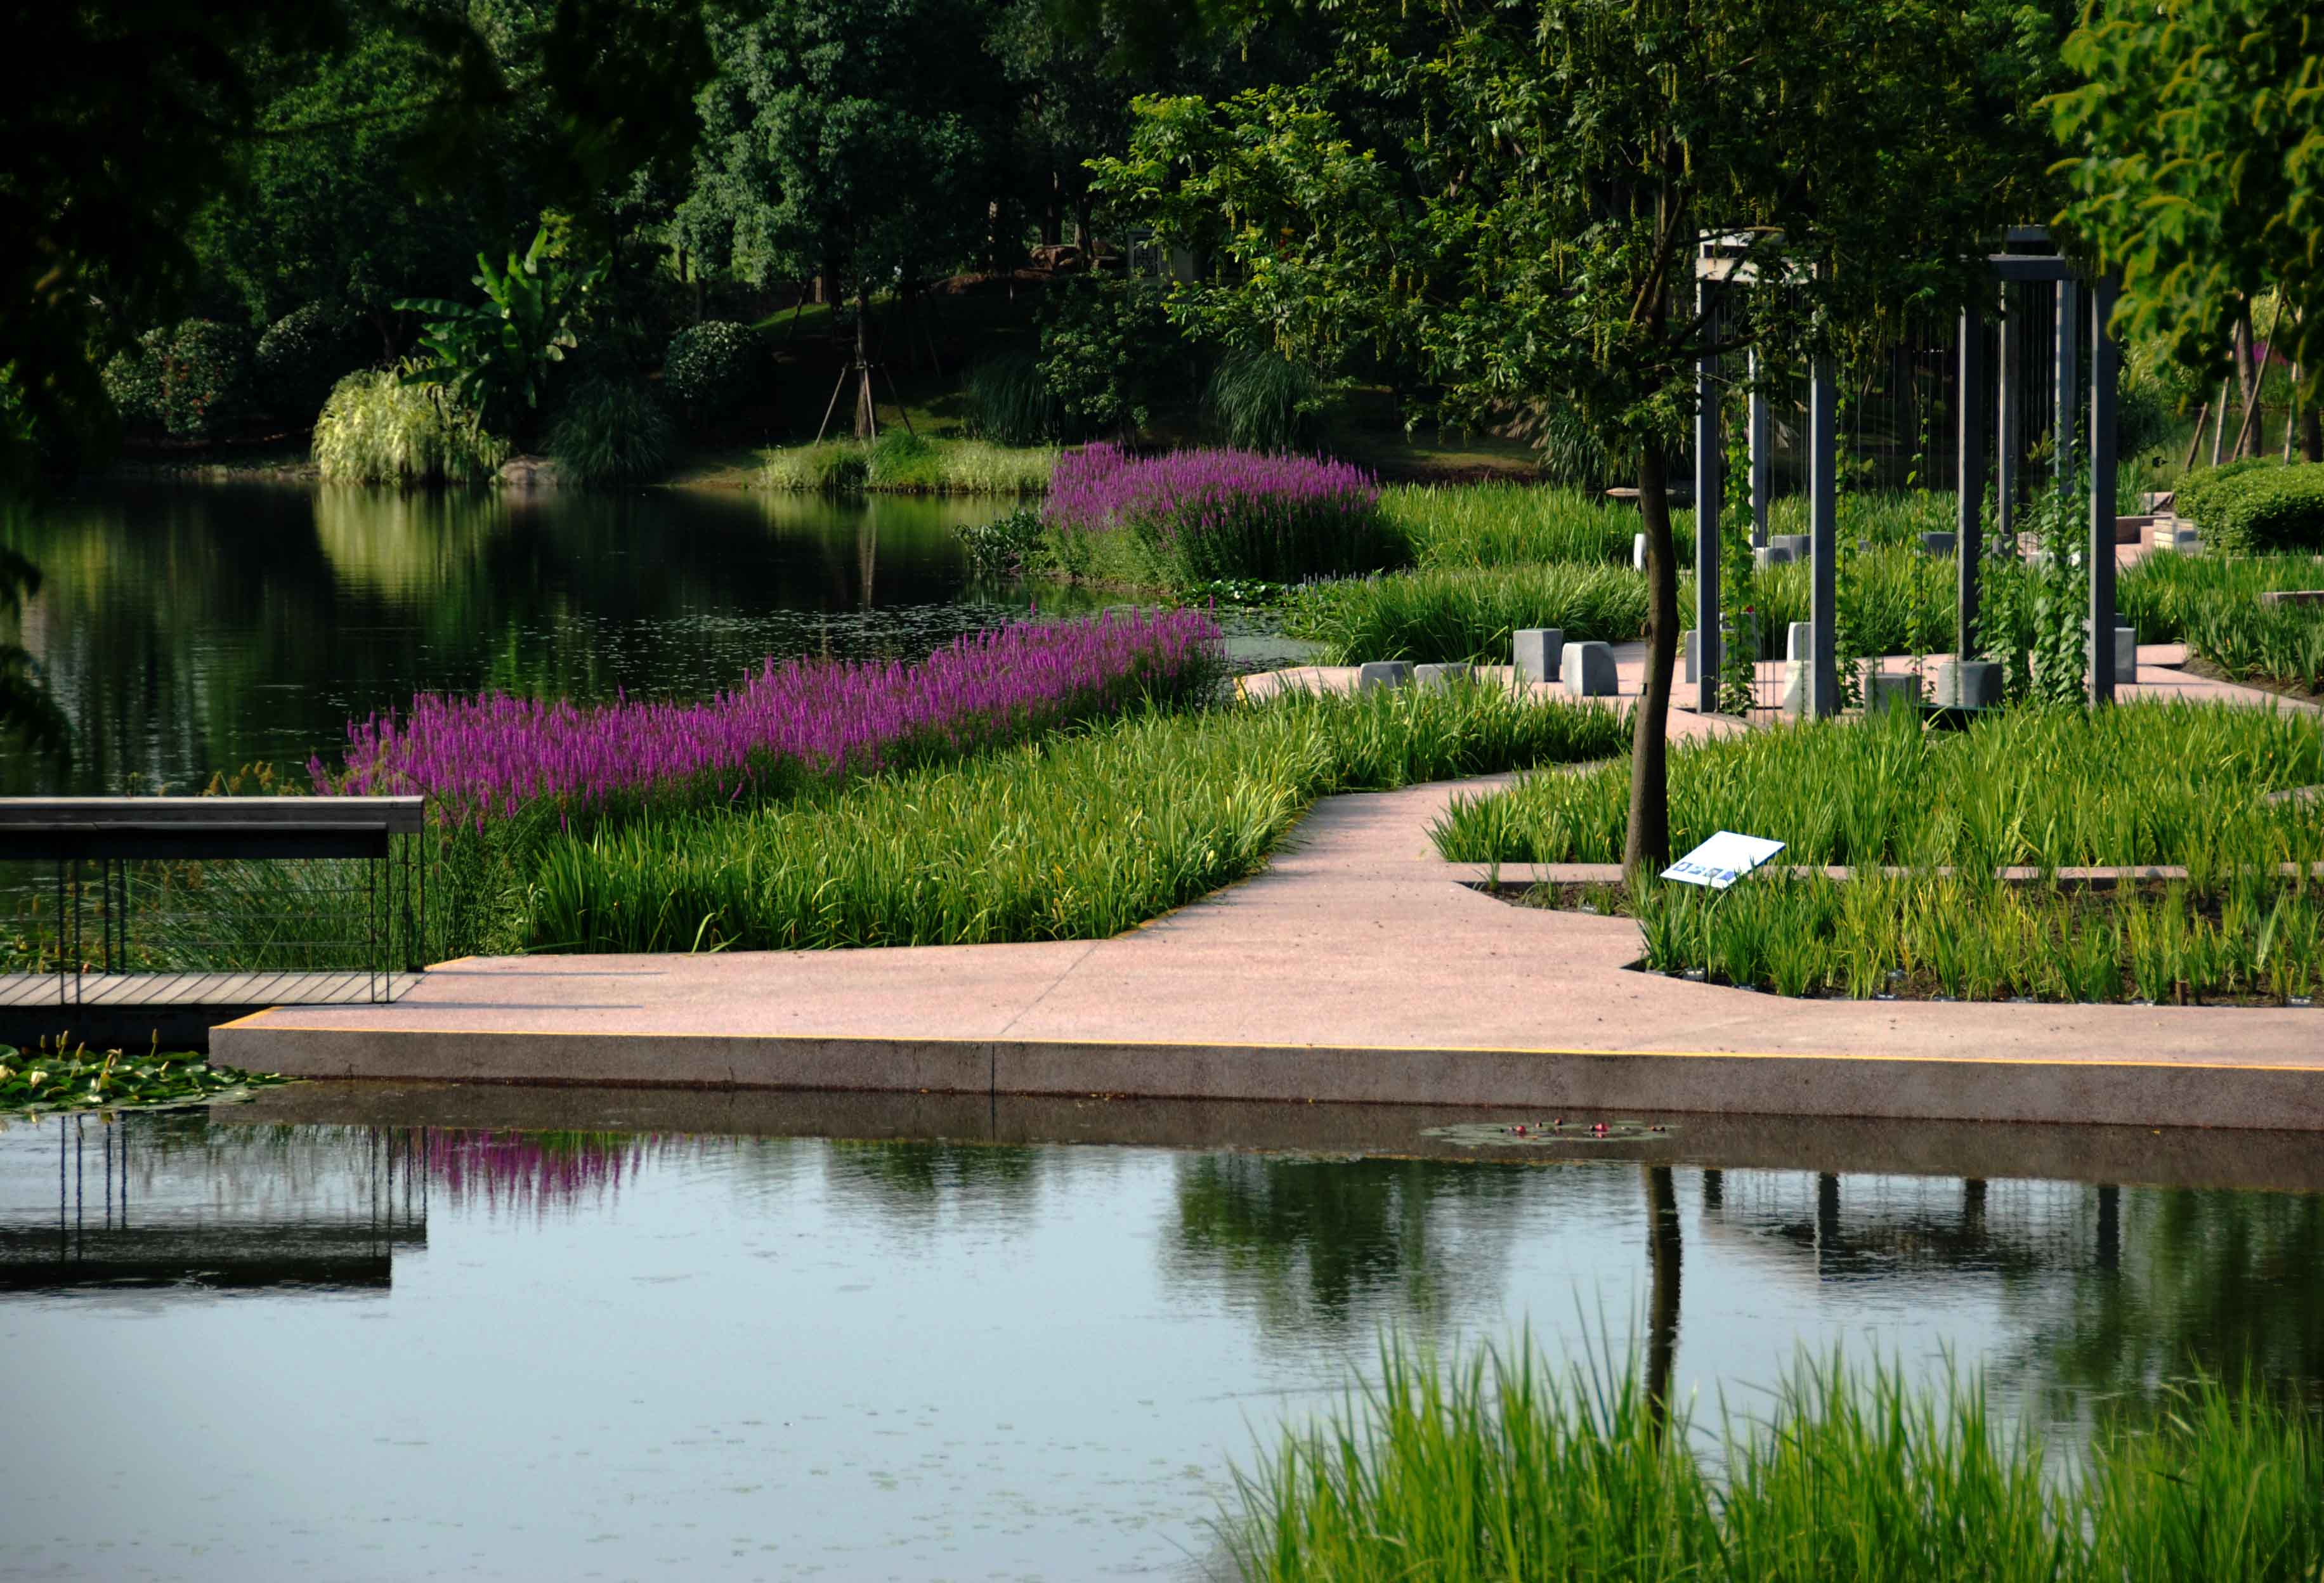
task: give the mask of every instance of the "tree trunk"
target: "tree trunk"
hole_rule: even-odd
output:
[[[2244,405],[2244,419],[2229,459],[2258,456],[2259,448],[2252,416],[2259,400],[2261,381],[2256,368],[2257,350],[2247,308],[2244,318],[2235,327],[2235,371]]]
[[[1649,603],[1645,680],[1637,710],[1631,771],[1629,813],[1623,860],[1633,887],[1643,885],[1650,873],[1669,862],[1670,850],[1666,771],[1666,735],[1679,620],[1676,564],[1667,488],[1667,458],[1661,439],[1650,438],[1641,451],[1638,496],[1646,533]]]
[[[1062,221],[1061,180],[1059,173],[1053,169],[1050,174],[1048,191],[1046,196],[1039,234],[1043,246],[1055,247],[1060,244]]]
[[[374,307],[369,310],[371,319],[382,340],[383,364],[392,365],[398,360],[399,349],[390,318],[382,310]]]
[[[2320,422],[2318,404],[2312,400],[2308,403],[2301,422],[2301,449],[2305,460],[2312,464],[2324,463],[2324,422]]]

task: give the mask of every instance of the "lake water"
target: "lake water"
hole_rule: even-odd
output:
[[[0,1137],[0,1355],[8,1358],[11,1431],[0,1444],[0,1578],[1084,1578],[1217,1575],[1210,1523],[1257,1438],[1326,1409],[1390,1326],[1438,1347],[1530,1329],[1545,1348],[1571,1357],[1600,1321],[1619,1349],[1663,1313],[1674,1390],[1714,1418],[1720,1395],[1747,1410],[1801,1346],[1934,1368],[1944,1353],[1987,1369],[2009,1408],[2065,1430],[2198,1364],[2324,1385],[2324,1210],[2307,1140],[2048,1136],[2029,1130],[1687,1125],[1660,1142],[1487,1160],[1467,1157],[1404,1113],[899,1099],[369,1091],[307,1084],[215,1113],[12,1124]],[[2228,1177],[2242,1192],[2077,1181],[2074,1168],[2144,1158],[2151,1179]],[[1650,1269],[1648,1193],[1674,1197],[1677,1256]],[[2273,1162],[2309,1192],[2250,1191]],[[1977,1177],[1933,1171],[1950,1150]]]
[[[1010,502],[895,496],[857,499],[707,489],[607,496],[574,492],[411,493],[352,487],[259,483],[95,486],[33,512],[0,513],[0,542],[34,562],[45,577],[19,625],[75,728],[77,757],[70,769],[0,750],[0,794],[199,788],[212,773],[261,761],[293,768],[338,747],[348,718],[405,705],[416,691],[492,688],[588,699],[629,692],[694,697],[730,685],[767,656],[916,658],[965,631],[1032,614],[1084,613],[1107,602],[1085,592],[973,583],[953,528],[995,516]],[[1246,668],[1278,662],[1289,650],[1259,629],[1235,631],[1231,656]]]

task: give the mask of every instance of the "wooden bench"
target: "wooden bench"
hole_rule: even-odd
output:
[[[0,973],[0,1040],[27,1047],[44,1038],[69,1037],[97,1046],[131,1044],[206,1045],[208,1028],[273,1005],[380,1003],[396,999],[417,975],[425,908],[425,865],[418,860],[425,805],[418,796],[0,797],[0,861],[48,865],[55,928],[55,970]],[[344,967],[176,971],[136,966],[131,955],[131,863],[339,860],[362,863],[360,962]],[[84,925],[89,872],[94,866],[99,897],[94,953]]]

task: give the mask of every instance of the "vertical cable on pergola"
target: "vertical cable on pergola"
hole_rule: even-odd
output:
[[[2052,341],[2054,462],[2059,487],[2069,487],[2075,470],[2075,423],[2080,340],[2087,334],[2091,353],[2086,428],[2090,472],[2087,554],[2089,692],[2093,704],[2109,703],[2114,695],[2116,622],[2116,408],[2121,353],[2109,329],[2117,289],[2110,277],[2087,281],[2066,256],[2027,250],[2049,243],[2046,228],[2014,226],[1986,262],[2002,300],[1996,405],[1997,532],[2009,538],[2015,532],[2018,446],[2026,389],[2021,337],[2012,335],[2006,299],[2011,284],[2049,285],[2055,301]],[[1837,373],[1827,352],[1810,359],[1806,452],[1812,586],[1807,708],[1818,719],[1838,713],[1840,695],[1837,655]],[[1983,307],[1973,306],[1961,314],[1957,354],[1957,661],[1976,659],[1986,434]],[[1697,711],[1715,713],[1719,703],[1722,437],[1714,354],[1698,362],[1695,451]],[[1748,369],[1752,544],[1766,543],[1771,475],[1769,416],[1756,351]],[[1705,241],[1695,262],[1700,307],[1710,293],[1757,285],[1756,267],[1731,255],[1741,250],[1734,238]]]

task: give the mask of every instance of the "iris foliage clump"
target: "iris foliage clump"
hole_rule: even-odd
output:
[[[1632,1364],[1555,1369],[1523,1343],[1441,1367],[1397,1344],[1387,1348],[1379,1381],[1356,1389],[1319,1425],[1291,1430],[1238,1478],[1221,1538],[1246,1583],[2045,1583],[2204,1578],[2207,1583],[2295,1583],[2324,1567],[2324,1434],[2312,1413],[2252,1387],[2204,1381],[2181,1388],[2156,1422],[2109,1421],[2077,1448],[2055,1448],[2032,1429],[2001,1423],[1983,1380],[1971,1375],[1919,1386],[1894,1367],[1851,1368],[1837,1358],[1796,1363],[1760,1414],[1728,1412],[1714,1431],[1665,1406]]]

